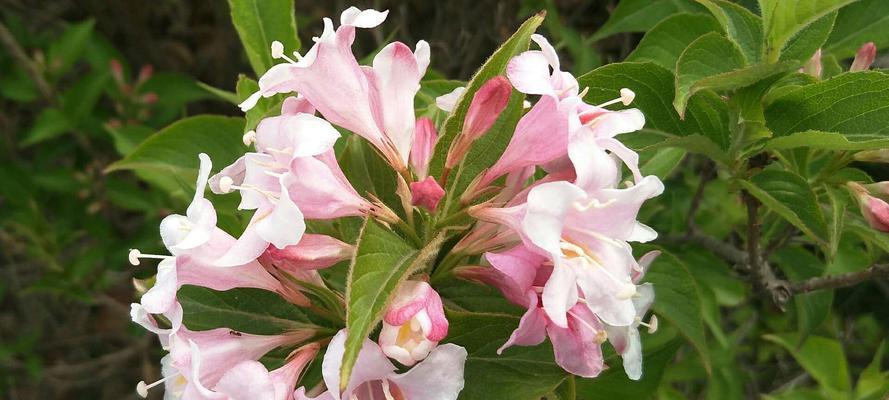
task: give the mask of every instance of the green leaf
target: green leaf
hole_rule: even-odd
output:
[[[778,60],[781,52],[787,42],[806,27],[823,17],[856,0],[759,0],[760,7],[764,23],[768,60],[773,61]]]
[[[155,132],[152,128],[142,125],[127,125],[119,127],[114,127],[106,125],[106,129],[112,137],[115,148],[120,155],[125,157],[132,153],[137,148],[139,144]]]
[[[765,112],[767,126],[772,130],[775,138],[809,130],[835,132],[846,135],[870,135],[882,137],[889,135],[889,108],[885,107],[889,100],[889,75],[876,71],[843,74],[829,80],[797,88],[783,94],[767,105]]]
[[[537,14],[525,21],[511,37],[498,48],[472,78],[467,85],[466,89],[455,107],[453,112],[448,116],[439,132],[439,139],[429,166],[429,174],[433,176],[439,176],[442,172],[450,145],[463,128],[464,120],[472,98],[482,85],[495,76],[504,74],[508,63],[512,58],[529,48],[530,38],[543,21],[545,15]],[[512,132],[508,132],[501,127],[494,126],[491,131],[475,142],[469,156],[472,157],[472,151],[484,153],[483,158],[484,162],[473,163],[473,169],[479,168],[477,172],[494,163],[508,142]],[[515,100],[522,96],[514,92],[504,114],[515,114]],[[496,123],[508,126],[513,117],[501,115]],[[463,174],[468,181],[473,179],[475,175],[468,171]]]
[[[871,362],[861,373],[856,385],[856,391],[857,399],[866,400],[876,400],[887,393],[889,393],[889,372],[882,371],[881,362],[886,345],[886,340],[884,339],[877,349]]]
[[[240,118],[206,115],[202,115],[179,120],[154,134],[139,145],[131,154],[109,166],[105,171],[132,170],[160,175],[171,175],[175,179],[180,179],[183,183],[190,184],[194,181],[199,166],[198,153],[208,153],[216,169],[230,164],[244,153],[244,147],[241,139],[244,120]]]
[[[637,93],[633,106],[641,110],[646,117],[646,128],[642,131],[621,136],[627,145],[638,150],[662,147],[678,147],[695,152],[703,152],[712,158],[728,164],[729,160],[725,153],[730,141],[730,134],[728,130],[728,110],[726,104],[713,92],[705,90],[690,100],[686,117],[681,121],[671,105],[674,95],[674,79],[669,70],[655,64],[646,62],[644,63],[617,63],[604,66],[590,72],[578,78],[579,86],[589,88],[584,100],[592,104],[597,104],[614,98],[620,89],[624,87],[630,88]]]
[[[270,44],[276,40],[283,43],[286,54],[300,49],[300,42],[297,36],[296,20],[293,0],[229,0],[232,20],[247,54],[249,62],[257,76],[261,75],[276,63],[270,55]]]
[[[700,290],[688,269],[679,259],[663,250],[662,254],[656,258],[645,276],[644,281],[654,283],[655,299],[653,306],[654,313],[676,327],[682,335],[686,337],[700,355],[706,369],[710,371],[709,350],[707,343],[703,318],[703,311],[700,296]],[[657,248],[652,246],[640,246],[639,251],[649,251]]]
[[[108,72],[95,71],[86,75],[78,80],[61,95],[60,103],[62,110],[72,123],[79,124],[89,117],[102,95],[106,89],[111,77]]]
[[[792,172],[780,170],[765,170],[746,180],[740,181],[741,185],[768,208],[776,213],[798,228],[817,242],[823,245],[827,243],[828,230],[825,218],[810,185],[800,176]]]
[[[814,54],[826,41],[832,30],[837,13],[833,12],[822,17],[805,28],[785,44],[780,56],[780,60],[795,60],[804,62],[810,59]]]
[[[93,19],[69,25],[57,40],[52,42],[47,52],[48,68],[51,76],[58,78],[65,74],[81,56],[86,46],[92,35],[94,24]]]
[[[510,315],[491,313],[472,313],[447,310],[447,315],[449,322],[449,334],[445,341],[463,346],[468,352],[464,373],[465,385],[459,399],[492,399],[537,400],[556,389],[565,379],[567,375],[553,360],[552,346],[547,342],[533,347],[514,346],[504,351],[502,355],[497,355],[496,351],[509,337],[511,333],[518,325],[519,317]]]
[[[581,400],[647,399],[652,397],[661,382],[664,373],[673,357],[682,344],[681,340],[672,340],[666,343],[651,349],[645,349],[643,356],[643,374],[640,380],[634,381],[627,378],[620,362],[616,357],[606,361],[610,368],[595,378],[589,379],[577,379],[577,391]]]
[[[758,64],[744,68],[745,62],[744,56],[734,43],[717,33],[709,33],[692,42],[678,58],[676,72],[676,96],[673,103],[676,110],[680,115],[684,114],[689,97],[702,89],[727,90],[739,88],[750,85],[774,75],[788,71],[797,65],[796,63],[788,62],[773,64]]]
[[[748,64],[754,64],[759,62],[762,56],[763,32],[762,20],[759,16],[739,5],[723,0],[697,0],[702,4],[712,13],[722,26],[727,35],[728,39],[735,43],[744,55]]]
[[[667,148],[658,151],[639,166],[643,175],[655,175],[662,179],[666,179],[684,159],[687,152],[683,149],[679,148]]]
[[[238,288],[225,291],[216,291],[201,286],[185,285],[178,290],[177,297],[184,310],[184,325],[191,330],[209,330],[223,327],[241,332],[264,335],[273,335],[296,329],[319,328],[304,309],[288,302],[277,293],[255,288]]]
[[[874,42],[880,50],[889,44],[889,2],[882,0],[860,0],[850,5],[842,8],[839,12],[832,31],[824,47],[825,52],[834,55],[839,59],[848,58],[854,56],[860,46],[867,42]]]
[[[824,388],[830,390],[837,395],[849,395],[851,387],[846,359],[841,345],[837,340],[816,336],[810,336],[800,347],[797,335],[792,333],[764,335],[764,339],[775,343],[785,348],[808,373]]]
[[[20,143],[21,146],[26,147],[54,138],[67,132],[74,127],[74,124],[68,119],[66,115],[56,108],[49,107],[42,110],[37,117],[33,127],[27,133],[24,138]]]
[[[372,219],[367,219],[358,240],[356,252],[350,268],[346,293],[347,313],[347,327],[349,334],[346,340],[341,371],[341,381],[344,385],[348,383],[356,359],[364,341],[379,321],[391,297],[401,282],[426,265],[438,252],[441,242],[440,237],[427,244],[422,250],[415,249],[387,227]]]
[[[883,134],[843,134],[835,132],[826,132],[810,130],[808,131],[793,133],[787,136],[777,137],[768,141],[765,148],[772,149],[782,149],[805,148],[819,149],[839,151],[846,150],[863,150],[880,149],[889,147],[889,135]]]
[[[682,13],[668,17],[656,25],[646,33],[633,52],[625,60],[629,62],[649,61],[659,65],[671,71],[675,70],[678,57],[688,45],[701,36],[711,32],[720,32],[720,26],[714,18],[703,14],[694,14]]]
[[[794,295],[793,300],[796,310],[799,340],[804,341],[826,320],[830,312],[834,297],[832,290],[824,290],[808,293]],[[798,247],[785,247],[777,252],[774,257],[776,265],[793,281],[798,281],[810,278],[821,276],[825,273],[825,264],[810,252]]]
[[[596,41],[618,33],[629,32],[640,32],[650,29],[664,19],[676,13],[687,11],[695,11],[699,9],[691,0],[622,0],[617,5],[606,22],[590,39]]]

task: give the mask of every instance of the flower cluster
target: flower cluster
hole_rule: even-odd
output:
[[[540,34],[531,37],[540,49],[523,52],[509,62],[505,75],[486,80],[474,93],[462,87],[435,100],[438,107],[452,115],[456,104],[468,104],[460,132],[451,141],[439,172],[430,174],[439,136],[433,119],[415,116],[414,100],[430,60],[430,47],[421,40],[413,50],[399,41],[385,46],[363,67],[350,50],[357,28],[374,28],[384,21],[388,12],[351,8],[342,13],[338,28],[325,17],[323,33],[304,55],[287,56],[280,42],[270,44],[273,58],[283,60],[259,79],[259,90],[239,106],[246,112],[268,96],[297,93],[283,101],[280,115],[266,118],[242,138],[255,148],[211,177],[211,158],[201,153],[196,191],[185,215],[169,215],[160,225],[161,238],[170,256],[130,252],[130,262],[136,265],[144,258],[160,258],[155,283],[132,308],[132,319],[157,335],[168,354],[163,360],[163,379],[149,385],[141,381],[136,390],[144,397],[152,387],[163,384],[169,399],[456,399],[464,384],[463,373],[467,350],[447,341],[449,326],[440,294],[433,288],[438,276],[453,276],[497,287],[510,302],[527,309],[518,326],[499,351],[514,345],[531,346],[550,338],[557,363],[569,373],[595,378],[605,367],[600,346],[607,341],[619,352],[628,377],[638,380],[642,373],[639,325],[654,331],[658,320],[642,321],[654,299],[653,285],[639,282],[657,253],[635,258],[629,243],[653,240],[657,233],[636,220],[641,204],[664,191],[659,179],[640,173],[638,155],[620,142],[616,136],[641,129],[645,118],[636,108],[613,111],[605,107],[631,104],[635,93],[625,88],[617,99],[596,105],[587,103],[575,77],[562,70],[554,48]],[[376,343],[366,338],[347,382],[340,382],[347,333],[310,325],[273,335],[256,335],[224,328],[197,331],[187,328],[177,294],[182,285],[196,285],[219,291],[248,287],[269,291],[309,313],[323,307],[306,294],[309,286],[331,291],[319,271],[353,258],[357,245],[306,229],[314,221],[333,221],[349,217],[367,218],[411,231],[416,218],[453,236],[456,245],[436,259],[440,262],[402,281],[388,301]],[[366,139],[394,172],[404,217],[373,195],[358,193],[342,170],[333,147],[342,136],[335,126]],[[451,171],[458,170],[475,142],[491,131],[516,92],[533,96],[499,160],[480,174],[460,193],[447,193]],[[240,210],[254,210],[249,224],[237,239],[217,227],[217,212],[203,194],[208,186],[214,194],[240,193]],[[322,383],[306,388],[303,373],[323,349]],[[275,348],[290,351],[282,366],[270,371],[259,360]],[[462,219],[471,223],[452,226],[442,222]]]

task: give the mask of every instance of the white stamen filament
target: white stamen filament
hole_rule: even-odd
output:
[[[649,334],[657,332],[658,326],[658,320],[656,315],[652,315],[648,323],[643,322],[640,317],[636,317],[636,321],[639,325],[647,327],[647,331]]]
[[[154,382],[150,384],[146,384],[146,382],[142,381],[138,382],[136,387],[136,391],[139,396],[143,398],[147,398],[148,394],[148,390],[172,378],[178,377],[181,374],[177,373],[177,374],[165,377]]]
[[[589,86],[585,87],[584,88],[578,95],[578,97],[583,98],[589,91]]]
[[[128,260],[133,266],[138,266],[140,263],[140,259],[161,259],[161,260],[165,259],[172,258],[172,256],[157,255],[151,254],[145,254],[141,253],[138,249],[129,249]]]
[[[281,179],[286,175],[282,173],[278,173],[267,170],[264,170],[263,172],[268,175],[276,178]]]
[[[387,379],[383,379],[382,382],[382,389],[386,400],[395,400],[394,396],[392,395],[390,391],[389,382]]]
[[[621,103],[625,106],[631,104],[635,97],[635,93],[631,90],[627,88],[622,88],[620,91],[620,97],[606,102],[601,104],[597,105],[597,107],[602,108],[614,104]]]
[[[286,55],[284,53],[284,45],[279,41],[273,41],[271,45],[271,54],[272,58],[277,59],[283,59],[288,62],[292,64],[296,64],[296,62]]]
[[[233,190],[244,191],[251,190],[259,193],[265,196],[270,201],[274,203],[279,199],[279,195],[276,193],[261,189],[255,186],[247,184],[241,185],[234,185],[232,177],[224,176],[219,181],[219,187],[221,192],[225,194],[229,193]],[[265,172],[267,173],[273,174],[267,171]]]
[[[286,155],[292,155],[293,153],[293,149],[289,147],[282,149],[268,147],[264,149],[266,152],[275,153]]]
[[[291,52],[296,59],[298,61],[302,60],[303,56],[298,52],[296,51]]]
[[[248,146],[256,141],[256,132],[253,130],[251,130],[247,132],[242,136],[242,141],[246,147],[247,146]]]
[[[584,326],[588,328],[595,336],[595,340],[600,344],[604,342],[607,338],[607,333],[603,330],[599,330],[594,327],[574,313],[569,310],[567,313],[575,318],[575,320],[580,322]]]

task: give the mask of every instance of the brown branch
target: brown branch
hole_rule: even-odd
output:
[[[798,282],[789,283],[789,288],[792,294],[801,294],[819,290],[841,288],[853,286],[866,281],[882,278],[889,278],[889,264],[877,264],[871,266],[864,270],[833,276],[817,277]]]
[[[733,245],[701,231],[697,227],[691,226],[686,234],[667,235],[662,237],[663,241],[676,244],[693,243],[701,246],[712,252],[730,263],[744,266],[746,268],[748,261],[747,253],[743,252]]]
[[[747,192],[743,191],[742,196],[747,209],[747,253],[750,270],[756,278],[755,281],[762,289],[769,293],[774,304],[784,312],[784,305],[792,295],[787,282],[776,277],[770,265],[766,261],[762,259],[762,254],[760,250],[759,241],[761,235],[760,228],[760,223],[758,214],[759,210],[759,201]]]
[[[30,59],[11,33],[3,23],[0,23],[0,41],[10,54],[25,71],[34,83],[44,100],[48,103],[52,103],[54,99],[52,90],[40,71],[31,59]]]

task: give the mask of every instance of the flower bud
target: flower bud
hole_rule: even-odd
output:
[[[875,60],[876,54],[876,47],[873,42],[869,42],[863,45],[857,52],[852,64],[850,68],[850,72],[865,71],[869,69]]]
[[[416,206],[420,206],[425,208],[431,212],[435,210],[440,200],[444,196],[445,192],[436,180],[433,177],[429,176],[423,180],[418,182],[414,182],[410,184],[412,204]]]
[[[471,144],[487,132],[492,126],[508,103],[512,88],[509,80],[502,76],[497,76],[488,81],[475,93],[467,111],[462,130],[450,149],[445,164],[447,168],[453,168],[467,153]]]
[[[281,249],[271,245],[267,248],[264,256],[278,267],[288,271],[319,269],[330,267],[342,261],[350,259],[354,251],[354,246],[343,242],[330,236],[318,234],[305,234],[297,244],[287,246]]]
[[[889,203],[884,199],[889,197],[889,183],[882,182],[865,186],[854,182],[848,182],[847,184],[853,192],[859,203],[862,215],[871,227],[882,232],[889,232]],[[871,190],[879,190],[875,193]]]
[[[813,76],[820,79],[822,75],[822,60],[821,62],[822,52],[820,47],[813,55],[804,65],[800,70],[800,72]]]
[[[421,118],[416,121],[415,134],[410,154],[410,162],[415,172],[420,180],[424,179],[427,175],[428,171],[428,165],[432,157],[435,145],[437,141],[437,133],[432,120],[428,118]]]
[[[880,149],[876,150],[863,151],[859,152],[854,155],[854,159],[858,161],[870,162],[889,163],[889,149]]]
[[[383,325],[379,338],[379,344],[385,354],[406,366],[410,366],[424,359],[440,340],[444,339],[448,332],[448,322],[444,314],[442,302],[440,296],[428,283],[421,281],[406,281],[399,288],[394,298],[393,304],[389,307],[383,319]]]

